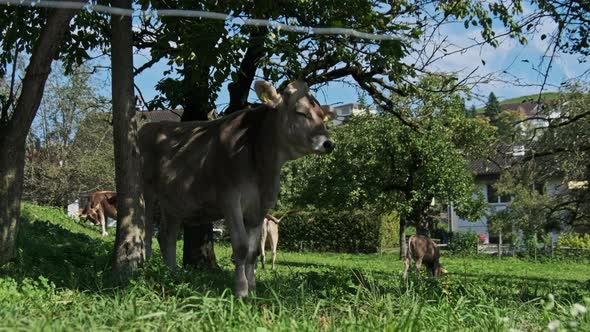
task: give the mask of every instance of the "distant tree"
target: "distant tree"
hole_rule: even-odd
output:
[[[288,208],[325,207],[354,210],[358,209],[379,210],[385,212],[398,211],[400,215],[400,243],[405,251],[405,227],[411,223],[417,225],[423,222],[433,198],[446,202],[453,202],[463,216],[478,217],[483,211],[482,200],[473,200],[475,189],[472,174],[466,158],[474,157],[491,143],[493,129],[479,118],[465,119],[464,102],[458,94],[447,95],[431,93],[414,100],[407,100],[400,104],[400,108],[421,103],[413,109],[415,120],[421,123],[421,131],[402,125],[398,119],[390,115],[371,115],[351,116],[347,123],[335,128],[333,132],[338,147],[331,155],[320,158],[311,157],[290,163],[283,175],[285,183],[281,192],[281,204]],[[424,82],[434,89],[444,87],[438,79]]]
[[[112,154],[112,141],[109,136],[106,141],[99,141],[81,140],[77,133],[87,118],[94,118],[93,113],[105,111],[110,108],[109,101],[97,94],[94,87],[97,83],[91,78],[91,69],[84,65],[71,68],[69,75],[65,75],[65,69],[62,63],[55,63],[51,74],[46,85],[46,89],[36,119],[33,124],[28,139],[28,144],[23,198],[39,203],[65,207],[82,190],[92,189],[86,184],[98,182],[86,176],[87,169],[78,167],[82,161],[93,155],[105,145],[110,144]],[[101,133],[110,132],[103,127],[110,127],[109,123],[104,120],[92,124],[101,128]],[[79,153],[79,149],[84,149],[87,155]],[[95,173],[108,178],[110,174]],[[85,129],[90,130],[88,122]],[[74,142],[78,150],[74,151]],[[114,185],[109,188],[114,190]]]
[[[497,136],[500,141],[508,144],[517,143],[522,143],[525,137],[527,126],[526,122],[520,122],[523,120],[523,116],[517,111],[510,110],[506,110],[501,112],[497,115],[495,119],[494,124],[497,128]]]
[[[477,115],[477,110],[473,104],[469,109],[466,110],[466,114],[468,118],[475,118]]]
[[[72,193],[86,192],[96,190],[115,190],[115,174],[113,136],[112,115],[110,112],[91,112],[81,122],[69,150],[67,165],[69,175],[68,180],[69,186]]]
[[[497,98],[493,92],[491,92],[485,105],[484,110],[484,115],[490,119],[490,123],[494,125],[496,125],[497,121],[497,116],[500,114],[501,110],[501,106]]]
[[[525,156],[502,175],[498,188],[499,194],[510,195],[515,198],[509,205],[509,211],[496,218],[499,225],[512,225],[529,232],[539,232],[554,229],[573,229],[586,232],[590,230],[590,115],[587,107],[590,103],[590,95],[587,87],[575,85],[568,87],[554,106],[547,105],[536,118],[546,118],[547,127],[534,129],[534,139],[525,144],[526,152]],[[549,189],[548,184],[557,185]]]

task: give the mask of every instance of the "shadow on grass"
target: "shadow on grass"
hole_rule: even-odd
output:
[[[210,271],[178,268],[171,272],[163,263],[156,245],[153,256],[131,283],[123,284],[117,281],[111,273],[113,243],[111,237],[107,240],[72,231],[60,225],[46,221],[31,221],[26,219],[21,221],[17,244],[17,254],[15,260],[0,268],[0,276],[15,278],[19,283],[26,279],[37,279],[42,276],[54,284],[59,288],[86,291],[108,296],[124,290],[142,288],[141,292],[154,292],[165,295],[172,295],[184,297],[208,294],[212,296],[219,296],[233,287],[233,265],[225,255],[220,255],[219,259],[222,269]],[[314,289],[325,289],[341,287],[344,273],[331,271],[323,273],[312,272],[277,273],[262,279],[258,284],[259,294],[265,297],[272,298],[277,290],[283,291],[287,294],[291,294],[303,284]],[[346,274],[350,276],[350,270]]]
[[[22,220],[17,240],[17,249],[16,258],[11,262],[0,268],[0,275],[13,278],[18,281],[28,278],[36,279],[41,276],[52,282],[59,288],[64,288],[91,291],[109,292],[125,286],[116,280],[111,273],[113,242],[71,231],[59,225],[45,221],[36,221]],[[169,271],[162,263],[158,252],[135,279],[144,281],[148,285],[159,288],[171,286],[178,283],[189,283],[199,290],[221,292],[231,286],[231,273],[227,271],[199,271],[179,269],[175,272]]]

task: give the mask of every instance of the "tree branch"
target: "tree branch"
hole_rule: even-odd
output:
[[[258,66],[258,62],[266,55],[266,51],[264,47],[264,41],[266,34],[265,29],[257,28],[250,34],[249,46],[241,62],[237,75],[237,80],[228,85],[228,91],[230,95],[230,100],[228,106],[223,113],[226,114],[230,114],[247,106],[247,101],[249,94],[249,90],[254,78]]]
[[[134,76],[136,76],[141,73],[145,70],[152,67],[155,63],[156,63],[161,59],[153,58],[147,62],[134,70]]]

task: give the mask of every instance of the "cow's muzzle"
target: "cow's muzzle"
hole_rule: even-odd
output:
[[[335,143],[332,141],[328,139],[329,140],[324,141],[323,145],[322,145],[325,152],[327,153],[331,153],[334,149],[335,147]]]

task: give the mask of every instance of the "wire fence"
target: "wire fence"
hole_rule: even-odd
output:
[[[237,25],[241,25],[265,27],[279,31],[286,31],[303,34],[326,35],[337,35],[374,40],[387,40],[408,41],[409,37],[390,34],[382,34],[363,32],[348,28],[332,27],[313,27],[282,23],[265,19],[246,19],[234,16],[224,13],[194,10],[172,9],[159,9],[139,10],[107,6],[88,2],[57,1],[13,0],[0,0],[0,5],[13,6],[51,8],[84,10],[113,15],[139,17],[176,17],[195,18],[221,20]]]

